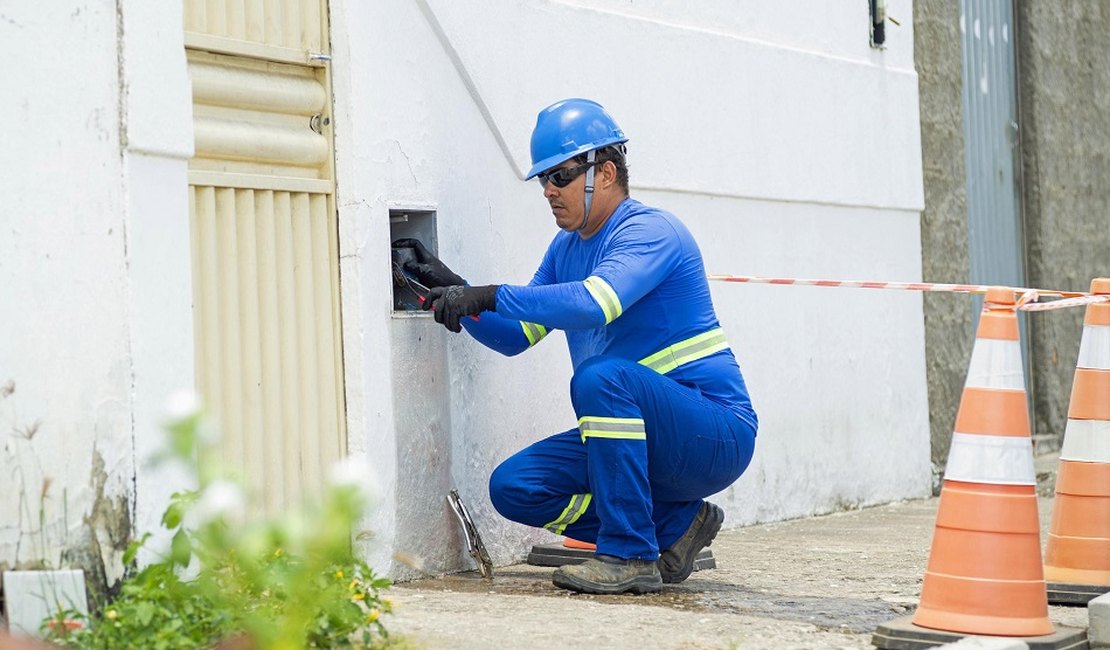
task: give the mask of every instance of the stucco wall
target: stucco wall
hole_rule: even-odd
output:
[[[0,504],[0,562],[12,566],[45,561],[58,565],[67,549],[92,569],[112,560],[109,546],[128,543],[131,506],[128,487],[134,472],[131,451],[131,390],[127,320],[122,175],[115,3],[103,1],[5,7],[0,36],[6,51],[41,52],[42,56],[22,57],[18,71],[30,88],[38,80],[39,93],[5,94],[3,123],[5,132],[0,193],[6,197],[0,246],[0,267],[5,287],[0,293],[0,313],[5,314],[0,346],[0,374],[17,389],[2,403],[5,497]],[[37,427],[34,437],[13,435],[13,428]],[[66,42],[68,47],[43,51],[42,42]],[[99,510],[106,521],[84,521]],[[40,511],[47,525],[39,528]]]
[[[350,452],[370,457],[380,480],[379,506],[366,522],[376,535],[366,548],[374,565],[402,578],[415,572],[389,558],[402,551],[434,572],[466,566],[443,497],[450,485],[461,489],[498,563],[521,558],[530,543],[550,537],[499,519],[485,495],[488,474],[498,462],[529,442],[575,423],[567,394],[570,365],[559,333],[520,358],[503,359],[463,336],[449,336],[427,318],[391,315],[388,210],[398,206],[436,209],[442,257],[473,282],[526,282],[555,230],[537,185],[520,182],[536,111],[557,98],[588,95],[606,104],[629,134],[633,195],[678,213],[700,240],[711,273],[910,280],[920,279],[921,163],[912,17],[909,0],[892,1],[887,50],[869,48],[866,11],[850,12],[816,0],[787,4],[704,2],[696,12],[665,2],[424,2],[334,0],[332,9],[343,324]],[[33,496],[49,476],[48,535],[61,538],[42,557],[74,546],[96,555],[107,580],[119,574],[118,551],[131,528],[151,529],[174,481],[157,476],[140,459],[158,441],[157,410],[170,389],[193,384],[185,163],[192,145],[178,3],[73,1],[44,8],[4,9],[0,25],[4,52],[38,52],[16,69],[18,93],[0,98],[5,135],[0,267],[9,289],[1,293],[0,382],[13,378],[17,391],[0,403],[5,428],[41,421],[36,434],[18,453],[42,459],[41,467],[12,457],[13,439],[6,437],[5,477],[15,461],[27,472],[23,492]],[[713,288],[721,320],[745,372],[762,422],[755,463],[741,481],[718,497],[734,526],[926,494],[930,486],[922,298],[906,293],[715,284]],[[8,491],[0,502],[0,563],[30,562],[30,528],[19,522],[20,501]]]
[[[1017,37],[1019,57],[1019,101],[1021,116],[1024,216],[1027,245],[1027,273],[1031,286],[1086,291],[1092,278],[1110,276],[1110,159],[1110,124],[1105,115],[1110,101],[1110,45],[1105,36],[1110,27],[1110,9],[1100,3],[1032,3],[1017,3]],[[1064,430],[1073,375],[1078,354],[1083,312],[1077,309],[1035,315],[1030,320],[1033,361],[1034,427],[1049,443],[1059,443]]]
[[[914,3],[915,62],[919,78],[924,204],[921,223],[922,275],[928,282],[967,283],[969,275],[968,223],[966,201],[966,178],[961,100],[962,77],[961,66],[960,10],[958,4],[945,0],[922,0]],[[935,490],[939,491],[940,479],[946,462],[973,341],[972,316],[966,295],[930,293],[924,296],[925,328],[932,458]]]
[[[1102,114],[1107,103],[1107,71],[1102,64],[1110,47],[1101,36],[1110,20],[1110,13],[1096,4],[1016,3],[1016,20],[1023,215],[1028,286],[1086,291],[1091,278],[1110,274],[1110,221],[1107,217],[1110,198],[1103,181],[1109,172],[1106,152],[1110,130]],[[962,282],[968,278],[968,255],[964,145],[962,136],[959,8],[953,3],[936,0],[915,2],[916,64],[920,79],[920,89],[925,207],[922,220],[923,276],[931,281]],[[932,294],[925,296],[925,311],[933,465],[943,471],[972,341],[971,319],[962,296]],[[1081,331],[1082,309],[1029,315],[1033,374],[1027,384],[1033,395],[1033,427],[1041,450],[1050,450],[1061,443]]]
[[[786,4],[705,2],[695,11],[669,3],[579,2],[402,2],[358,3],[336,0],[332,5],[344,324],[350,445],[370,455],[379,472],[382,505],[367,524],[375,530],[372,558],[383,567],[394,550],[413,554],[431,571],[463,567],[454,533],[443,499],[446,488],[456,485],[472,509],[496,562],[518,559],[546,534],[500,520],[489,503],[485,484],[495,464],[529,442],[575,425],[566,391],[571,369],[559,333],[519,358],[504,359],[464,336],[450,336],[426,318],[390,316],[387,217],[391,206],[432,207],[438,211],[440,252],[445,261],[474,283],[528,281],[555,229],[538,186],[518,181],[528,162],[528,139],[538,109],[563,96],[587,96],[603,102],[629,135],[632,195],[678,213],[699,239],[711,273],[912,280],[920,278],[921,153],[910,2],[891,2],[888,49],[869,48],[866,10],[850,12],[819,1]],[[737,484],[718,497],[734,526],[928,494],[930,477],[922,301],[915,294],[718,284],[713,287],[718,312],[746,375],[762,422],[755,463]],[[414,572],[396,562],[390,571],[401,578]]]
[[[11,380],[16,390],[0,400],[0,477],[0,566],[58,565],[84,567],[94,588],[102,588],[121,575],[120,555],[135,528],[148,529],[157,524],[158,506],[177,482],[140,462],[161,437],[157,418],[168,393],[193,384],[185,161],[191,152],[187,79],[181,47],[180,6],[100,0],[5,6],[0,15],[0,48],[14,64],[5,71],[8,90],[0,98],[4,147],[0,147],[0,194],[6,198],[0,214],[0,314],[0,385]]]

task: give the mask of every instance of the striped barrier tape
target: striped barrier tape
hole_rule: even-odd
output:
[[[991,285],[953,284],[914,282],[860,281],[842,280],[782,278],[709,274],[708,278],[715,281],[783,285],[905,290],[929,292],[947,292],[977,294],[986,294]],[[1110,295],[1081,292],[1023,288],[1010,288],[1013,292],[1022,294],[1016,302],[1015,308],[1024,311],[1044,311],[1067,308],[1102,302],[1110,302]],[[1036,302],[1042,297],[1055,297],[1060,299],[1044,303]]]
[[[1088,294],[1088,295],[1057,300],[1045,303],[1031,303],[1018,306],[1018,309],[1025,311],[1046,311],[1073,307],[1105,302],[1110,302],[1110,295],[1100,294]]]

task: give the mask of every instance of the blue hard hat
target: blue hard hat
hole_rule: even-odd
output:
[[[574,98],[559,101],[540,111],[531,139],[531,158],[533,164],[525,180],[533,178],[539,173],[556,166],[580,154],[606,146],[626,142],[628,138],[605,109],[598,103],[588,99]]]

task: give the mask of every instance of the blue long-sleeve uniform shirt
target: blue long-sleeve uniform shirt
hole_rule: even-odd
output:
[[[584,240],[577,233],[560,231],[551,242],[535,275],[527,286],[501,285],[497,292],[497,312],[483,312],[479,321],[464,318],[463,325],[472,336],[485,345],[506,355],[517,354],[538,342],[551,329],[565,330],[573,367],[594,356],[604,354],[640,361],[666,348],[719,328],[700,252],[688,230],[674,215],[626,198],[598,233]],[[666,371],[668,377],[699,390],[756,427],[756,418],[741,371],[730,349],[726,348]]]

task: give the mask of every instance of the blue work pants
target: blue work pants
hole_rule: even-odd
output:
[[[624,558],[657,559],[660,551],[670,547],[688,529],[705,498],[731,485],[748,466],[754,450],[755,428],[732,411],[704,397],[697,389],[686,386],[631,360],[600,355],[580,364],[571,380],[571,398],[581,427],[555,434],[520,451],[500,464],[490,476],[490,497],[495,508],[508,519],[597,544],[597,553]]]

